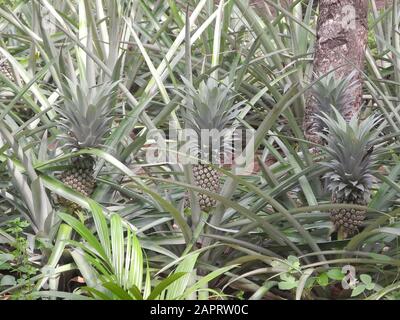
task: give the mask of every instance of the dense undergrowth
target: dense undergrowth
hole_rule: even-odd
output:
[[[316,146],[305,139],[302,128],[307,95],[318,81],[311,81],[317,9],[312,1],[293,1],[288,7],[281,1],[265,0],[274,13],[268,17],[244,0],[210,1],[119,1],[113,0],[39,1],[3,1],[0,6],[0,299],[396,299],[400,298],[399,216],[400,170],[398,137],[400,122],[400,42],[398,1],[379,10],[370,2],[368,43],[363,80],[363,106],[352,128],[354,136],[343,136],[344,151],[328,149],[337,144],[329,139],[351,132],[348,128],[330,123],[325,145]],[[153,145],[174,146],[170,128],[222,129],[228,126],[251,130],[253,136],[241,150],[251,169],[237,172],[234,165],[218,161],[211,165],[186,165],[165,160],[149,161],[149,154],[156,155]],[[341,186],[332,187],[332,159],[337,159],[339,166],[350,161],[349,153],[362,158],[362,168],[369,171],[359,172],[360,165],[348,165],[350,175],[362,175],[355,200],[345,201]],[[357,214],[360,222],[339,232],[329,216],[341,213]],[[375,136],[358,134],[358,121],[376,121],[368,128]],[[359,155],[345,143],[361,141]],[[344,224],[338,214],[336,227]]]

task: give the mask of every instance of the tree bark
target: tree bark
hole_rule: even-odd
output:
[[[345,77],[355,70],[353,81],[358,80],[356,85],[350,87],[346,93],[353,98],[349,105],[342,112],[345,119],[349,120],[355,112],[359,111],[362,101],[362,93],[361,70],[363,69],[368,28],[367,22],[368,0],[319,0],[319,15],[317,23],[317,37],[315,47],[313,66],[313,80],[325,74],[331,70],[337,68],[334,72],[336,78],[340,78]],[[303,125],[305,135],[308,140],[319,143],[321,139],[315,134],[320,131],[319,122],[314,118],[317,111],[317,103],[310,93],[307,99],[307,105]]]

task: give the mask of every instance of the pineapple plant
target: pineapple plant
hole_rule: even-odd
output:
[[[234,104],[235,95],[233,94],[230,86],[225,83],[219,83],[214,79],[210,78],[199,84],[198,89],[194,88],[189,82],[184,79],[187,102],[185,106],[186,113],[185,117],[186,123],[186,127],[195,131],[198,138],[202,137],[203,130],[215,130],[222,135],[209,134],[208,142],[201,140],[201,146],[198,142],[195,148],[195,155],[199,161],[191,166],[195,184],[199,187],[210,192],[219,193],[221,188],[220,174],[216,167],[221,166],[221,160],[223,155],[234,152],[233,143],[235,137],[233,133],[236,126],[232,123],[240,110],[239,108],[243,103],[241,102]],[[216,200],[206,194],[200,193],[198,194],[200,210],[207,212],[211,210],[216,204]],[[186,194],[185,207],[189,206],[188,196]]]
[[[90,87],[83,80],[80,84],[67,79],[67,83],[63,83],[63,106],[54,108],[59,115],[57,122],[60,129],[63,133],[60,138],[64,144],[64,148],[72,152],[87,148],[92,148],[101,147],[105,137],[111,128],[112,118],[111,114],[116,85],[118,83],[106,82],[100,85]],[[70,166],[59,175],[62,182],[71,188],[85,196],[90,196],[93,192],[96,182],[94,175],[94,171],[95,159],[90,155],[84,154],[72,158]],[[59,202],[73,212],[79,208],[79,206],[63,198],[59,197]]]
[[[325,149],[329,156],[328,160],[321,163],[330,170],[324,175],[327,183],[327,188],[331,193],[331,203],[352,204],[366,206],[369,202],[373,178],[372,172],[376,163],[376,151],[380,149],[375,141],[379,133],[376,126],[381,119],[373,115],[361,121],[358,120],[357,114],[353,116],[349,122],[334,108],[333,117],[323,113],[319,118],[326,127],[325,131],[319,134],[326,144]],[[358,232],[366,215],[366,210],[342,208],[340,209],[333,209],[330,211],[331,219],[340,238],[346,238],[353,235]]]

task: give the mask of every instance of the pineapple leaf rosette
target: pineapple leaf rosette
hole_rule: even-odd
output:
[[[311,90],[311,94],[317,105],[316,112],[311,115],[306,115],[305,128],[311,128],[318,138],[319,136],[317,133],[322,131],[325,127],[324,122],[319,117],[324,113],[330,116],[333,116],[332,107],[333,105],[347,120],[353,114],[353,110],[351,106],[354,101],[354,97],[349,94],[351,88],[358,84],[358,80],[354,80],[354,72],[349,74],[347,77],[340,77],[336,78],[335,74],[332,72],[321,77],[313,86]]]
[[[177,93],[185,99],[185,129],[191,129],[195,134],[195,138],[191,142],[191,154],[197,159],[192,167],[193,176],[196,185],[205,190],[216,193],[220,192],[221,187],[220,174],[217,168],[222,165],[222,161],[224,157],[232,157],[234,150],[234,143],[237,137],[235,131],[238,126],[234,121],[241,110],[240,107],[245,103],[242,101],[235,103],[236,94],[234,96],[231,86],[226,82],[219,82],[212,78],[200,82],[196,89],[188,80],[183,79],[184,85],[184,89]],[[199,193],[199,205],[201,210],[207,212],[216,206],[216,200],[205,194]],[[190,204],[186,196],[185,207]]]
[[[320,133],[321,138],[325,141],[326,145],[324,148],[330,157],[322,164],[330,170],[324,176],[327,181],[327,187],[331,194],[331,203],[346,204],[352,204],[364,206],[368,205],[370,198],[371,190],[374,179],[372,173],[376,165],[376,153],[380,147],[377,141],[379,133],[377,127],[382,118],[372,115],[363,120],[359,121],[358,116],[354,115],[348,123],[337,110],[333,108],[333,115],[332,117],[323,112],[319,117],[326,127],[323,133]],[[358,232],[366,214],[365,210],[342,208],[340,209],[333,209],[330,211],[331,219],[334,224],[336,229],[345,237],[350,236]]]
[[[65,81],[62,85],[63,105],[55,108],[59,116],[58,121],[58,126],[62,133],[59,138],[63,143],[63,147],[68,151],[78,151],[82,149],[102,147],[105,137],[110,131],[113,118],[111,114],[112,110],[113,101],[115,97],[117,82],[107,81],[90,87],[85,80],[75,81],[65,77]],[[95,181],[94,172],[95,160],[91,155],[83,154],[71,159],[70,167],[61,173],[60,178],[64,184],[86,196],[91,196],[95,187]],[[63,198],[59,198],[60,203],[72,211],[78,210],[79,206]]]

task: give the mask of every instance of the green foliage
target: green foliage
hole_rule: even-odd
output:
[[[210,281],[233,268],[234,266],[225,267],[212,272],[201,280],[191,286],[188,285],[190,277],[193,271],[199,253],[192,253],[183,258],[174,272],[160,281],[156,286],[152,287],[150,280],[150,272],[149,263],[143,255],[142,248],[130,225],[124,225],[122,220],[118,214],[111,214],[109,227],[105,216],[101,209],[95,202],[91,201],[90,205],[97,232],[93,234],[83,223],[67,214],[60,213],[60,217],[67,223],[82,237],[83,245],[73,241],[69,242],[74,248],[71,253],[79,270],[85,277],[88,286],[81,288],[78,292],[88,293],[96,299],[114,300],[119,299],[126,300],[183,299],[196,292],[199,288],[200,283],[205,280]]]
[[[7,251],[0,250],[0,275],[4,272],[8,273],[0,277],[0,290],[20,284],[23,285],[11,295],[10,299],[32,299],[31,294],[33,287],[33,281],[30,279],[38,272],[38,268],[29,261],[28,243],[26,237],[22,232],[29,226],[28,222],[18,217],[7,222],[5,231],[14,237],[14,241],[10,245]]]
[[[370,291],[374,289],[375,287],[375,283],[372,282],[372,277],[367,274],[361,274],[360,277],[361,282],[353,288],[351,295],[353,297],[359,296],[360,295],[366,291]]]
[[[272,261],[271,265],[278,273],[280,281],[277,282],[279,290],[290,291],[296,291],[296,298],[300,299],[303,296],[309,295],[312,289],[316,287],[320,287],[325,288],[343,279],[344,275],[339,268],[330,268],[329,270],[320,272],[314,276],[311,274],[316,273],[314,269],[303,268],[299,259],[294,256],[289,256],[285,261],[276,260]]]
[[[399,261],[399,149],[400,115],[398,105],[400,90],[398,17],[391,6],[384,10],[370,9],[368,47],[363,76],[363,106],[357,117],[349,123],[327,120],[332,130],[327,146],[317,146],[305,140],[302,125],[308,93],[319,88],[321,106],[345,105],[355,97],[346,97],[345,88],[352,84],[325,74],[312,83],[312,55],[315,44],[317,13],[311,1],[283,8],[279,2],[269,1],[276,14],[265,17],[245,0],[225,1],[222,8],[214,1],[18,1],[2,0],[0,11],[1,38],[0,51],[16,79],[12,81],[0,72],[0,298],[43,299],[311,299],[331,299],[335,290],[344,298],[399,299],[400,284],[397,277]],[[187,124],[188,110],[202,119],[198,122],[203,127],[227,124],[255,131],[251,145],[243,146],[243,160],[255,166],[239,176],[229,164],[217,169],[223,183],[220,193],[203,190],[194,183],[190,170],[172,161],[149,162],[145,155],[151,151],[161,152],[176,139],[166,131],[170,127],[178,130]],[[94,192],[86,196],[69,188],[59,177],[73,158],[96,158],[93,170]],[[351,238],[336,237],[329,214],[343,209],[362,211],[366,217]],[[333,202],[320,178],[327,174],[334,179],[340,170],[345,184],[334,185],[344,193],[357,189],[362,203]],[[218,204],[204,215],[196,206],[184,212],[184,200],[186,193],[195,199],[199,193],[216,200]],[[342,266],[354,266],[361,281],[352,289],[353,295],[340,286],[343,279]],[[58,198],[67,199],[81,208],[77,215],[64,213]],[[66,287],[59,279],[64,277],[76,287]],[[78,274],[79,283],[67,277],[74,272]],[[160,136],[146,136],[155,129],[160,130]],[[331,161],[346,159],[345,167]],[[380,115],[380,123],[371,114]]]

